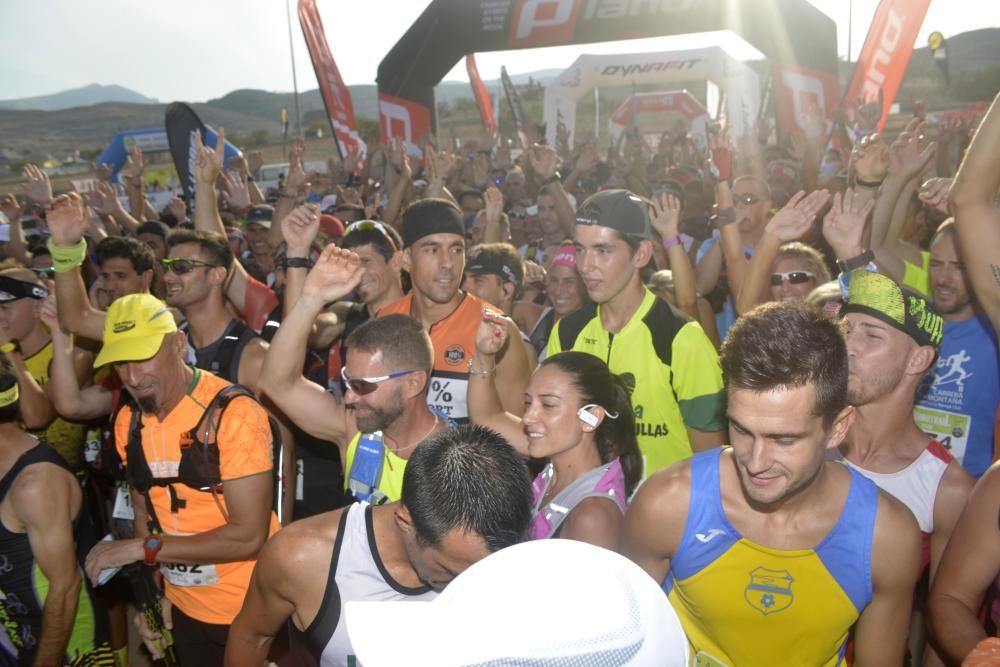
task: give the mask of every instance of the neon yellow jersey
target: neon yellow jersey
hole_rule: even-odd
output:
[[[375,489],[386,498],[384,502],[392,502],[401,499],[403,477],[407,461],[393,453],[388,447],[383,447],[383,459],[381,471]],[[362,434],[357,432],[348,444],[345,459],[345,491],[350,491],[349,487],[352,470],[360,439]]]
[[[704,432],[722,431],[724,427],[724,394],[721,368],[716,350],[699,325],[674,309],[647,289],[641,304],[627,324],[618,333],[610,334],[601,324],[599,307],[583,308],[556,323],[549,338],[547,357],[565,350],[588,352],[604,360],[614,374],[625,374],[626,384],[634,383],[631,396],[639,444],[646,461],[646,476],[693,454],[685,426]]]
[[[877,509],[878,490],[872,482],[852,470],[850,490],[837,523],[821,542],[812,549],[782,551],[756,544],[741,536],[725,516],[720,493],[720,466],[722,449],[696,454],[691,461],[691,500],[684,533],[663,586],[690,642],[694,665],[701,667],[770,667],[774,665],[802,665],[837,667],[845,664],[844,655],[849,631],[871,599],[871,545]]]
[[[908,262],[904,260],[904,274],[902,282],[903,285],[912,289],[929,298],[931,296],[930,291],[929,269],[930,253],[927,251],[920,251],[922,261],[920,266]]]

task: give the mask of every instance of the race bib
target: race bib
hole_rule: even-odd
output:
[[[89,429],[86,433],[84,445],[84,459],[86,463],[91,464],[96,461],[100,453],[100,441],[101,433],[100,429]]]
[[[215,565],[192,565],[169,563],[162,563],[160,569],[162,576],[173,585],[181,587],[208,586],[219,584],[219,579]]]
[[[443,378],[432,375],[430,387],[428,392],[427,401],[428,406],[436,409],[452,420],[466,420],[468,416],[467,396],[468,384],[468,379]]]
[[[303,459],[296,459],[296,486],[295,501],[304,501],[304,464]]]
[[[919,428],[929,436],[939,441],[959,462],[963,461],[966,450],[971,419],[970,416],[945,410],[915,405],[913,413],[914,419]]]
[[[131,521],[134,520],[134,509],[132,503],[132,498],[127,485],[123,483],[117,485],[116,496],[112,514],[113,518]]]

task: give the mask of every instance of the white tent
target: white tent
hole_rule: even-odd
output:
[[[595,88],[632,85],[663,84],[680,81],[707,80],[714,84],[726,94],[725,109],[730,135],[734,140],[750,131],[757,118],[760,105],[760,90],[759,79],[754,71],[718,46],[697,49],[662,52],[604,55],[581,55],[572,65],[549,84],[545,91],[544,106],[547,140],[551,146],[556,144],[557,127],[561,125],[567,130],[570,144],[573,144],[577,102]]]

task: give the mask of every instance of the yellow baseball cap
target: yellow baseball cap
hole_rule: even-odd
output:
[[[103,338],[103,345],[94,363],[95,368],[108,364],[149,359],[157,353],[165,335],[177,331],[177,326],[171,313],[164,303],[151,294],[143,293],[123,296],[112,303],[106,315]]]

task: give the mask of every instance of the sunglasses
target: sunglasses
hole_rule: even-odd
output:
[[[33,268],[32,271],[41,278],[54,279],[55,273],[55,269],[50,266],[46,267]]]
[[[509,211],[507,214],[508,218],[516,220],[523,220],[527,218],[527,214],[525,212],[513,211]]]
[[[771,274],[770,283],[773,286],[779,286],[786,281],[791,284],[802,284],[815,279],[815,274],[808,271],[790,271],[792,272],[774,273]]]
[[[346,367],[342,367],[341,372],[341,377],[346,387],[360,396],[367,395],[375,391],[380,383],[416,372],[415,370],[400,371],[381,376],[362,378],[351,378],[346,371]]]
[[[172,259],[166,258],[159,261],[164,270],[171,272],[177,275],[183,275],[191,272],[197,267],[203,267],[214,268],[218,266],[210,263],[196,260],[176,258]]]
[[[761,202],[762,199],[750,193],[745,193],[743,194],[734,194],[732,197],[734,204],[740,204],[748,206]]]
[[[383,224],[379,222],[370,220],[363,220],[354,222],[347,226],[344,232],[344,237],[356,231],[376,230],[386,239],[391,246],[394,252],[398,250],[397,246]]]

